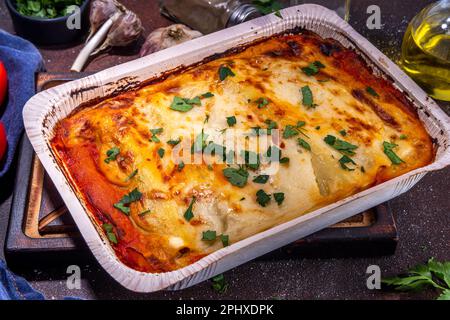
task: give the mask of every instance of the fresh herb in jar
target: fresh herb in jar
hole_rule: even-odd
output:
[[[15,3],[16,10],[22,15],[35,17],[42,18],[46,18],[50,19],[58,17],[66,16],[73,13],[75,9],[74,5],[75,6],[79,6],[85,1],[81,0],[20,0],[16,0]]]

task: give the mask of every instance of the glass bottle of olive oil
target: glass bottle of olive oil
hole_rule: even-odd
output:
[[[431,96],[436,99],[450,101],[450,0],[442,0],[425,7],[410,23],[404,37],[402,47],[401,64],[405,71]]]

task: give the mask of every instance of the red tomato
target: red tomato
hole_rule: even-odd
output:
[[[0,108],[3,104],[6,96],[7,90],[7,73],[5,68],[2,62],[0,60]]]
[[[4,155],[5,155],[7,144],[6,132],[4,126],[2,122],[0,122],[0,160],[2,160]]]

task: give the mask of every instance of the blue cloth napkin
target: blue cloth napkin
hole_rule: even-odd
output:
[[[4,176],[9,169],[13,160],[17,145],[24,128],[22,116],[22,110],[24,105],[35,92],[35,73],[44,69],[43,65],[42,58],[38,50],[29,42],[19,37],[10,34],[0,29],[0,59],[4,64],[8,74],[8,91],[6,108],[0,115],[0,119],[6,128],[8,144],[5,159],[0,164],[0,179]]]
[[[14,274],[7,269],[5,262],[0,259],[0,300],[43,300],[45,299],[43,295],[32,288],[25,279]]]

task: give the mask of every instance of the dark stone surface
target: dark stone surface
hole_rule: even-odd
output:
[[[226,294],[219,295],[212,290],[208,281],[178,292],[162,292],[151,294],[137,294],[122,288],[95,263],[82,267],[82,290],[68,290],[65,281],[67,264],[49,269],[34,269],[31,265],[17,271],[31,281],[35,287],[45,293],[48,298],[61,298],[65,296],[79,296],[85,298],[110,299],[219,299],[223,298],[238,299],[270,299],[274,298],[293,299],[406,299],[410,298],[423,299],[432,298],[436,295],[432,290],[418,294],[376,291],[371,291],[366,288],[366,268],[372,264],[379,265],[384,275],[394,275],[417,263],[421,263],[432,257],[442,260],[450,260],[450,167],[438,172],[430,173],[409,192],[393,200],[391,204],[396,217],[399,233],[399,243],[395,255],[374,258],[320,259],[298,259],[291,257],[281,260],[255,260],[229,271],[225,275],[229,283],[229,289]],[[416,0],[400,1],[359,0],[353,1],[351,23],[356,29],[394,60],[398,59],[402,36],[411,18],[430,1]],[[140,15],[146,28],[145,35],[157,27],[169,24],[159,14],[156,1],[127,0],[123,2]],[[48,71],[67,71],[80,48],[80,45],[66,48],[41,48]],[[100,70],[107,67],[136,58],[137,47],[129,49],[124,49],[96,59],[88,66],[87,71]],[[12,186],[12,177],[0,182],[0,243],[2,247],[8,219]],[[383,26],[381,30],[367,30],[365,23],[367,17],[366,8],[372,4],[378,4],[381,8]],[[12,32],[12,27],[3,2],[0,2],[0,27]],[[440,103],[446,112],[450,114],[450,104]]]

